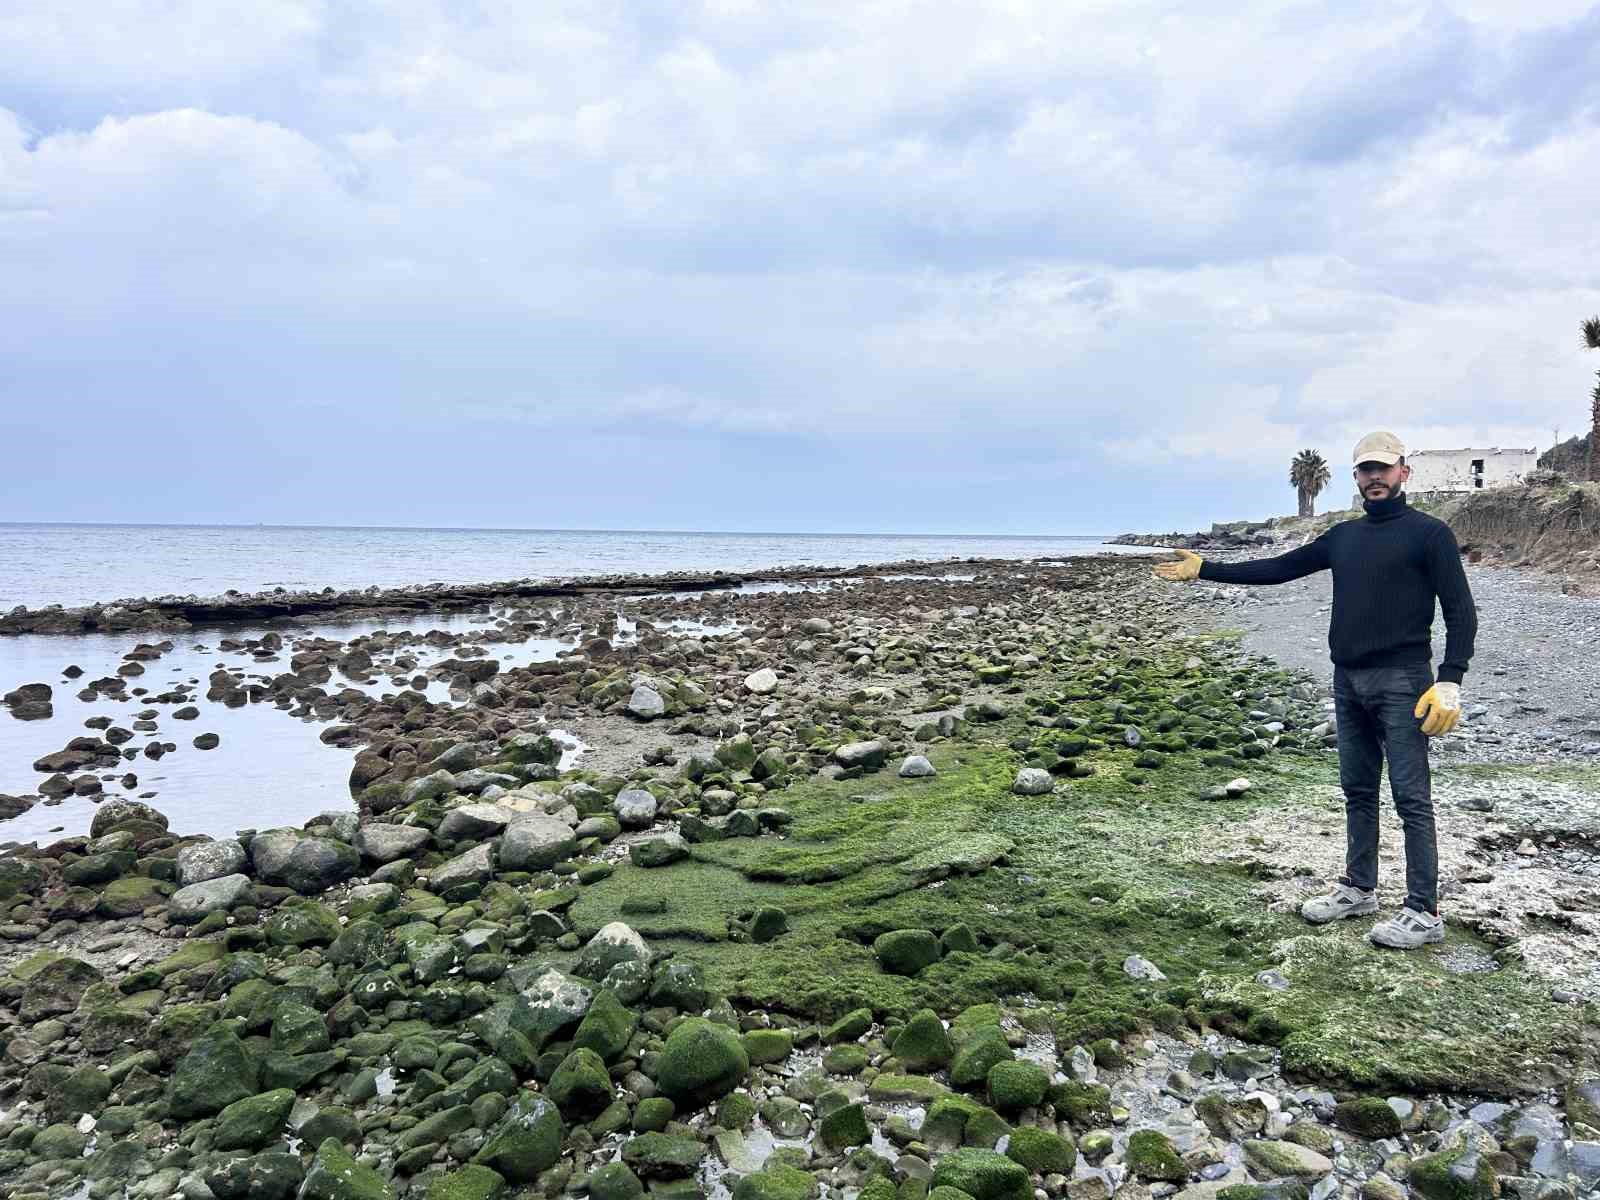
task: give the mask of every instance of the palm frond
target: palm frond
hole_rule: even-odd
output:
[[[1581,330],[1586,348],[1591,349],[1600,349],[1600,316],[1589,318],[1582,323]]]

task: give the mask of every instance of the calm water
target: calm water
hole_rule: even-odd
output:
[[[280,587],[290,590],[552,578],[599,574],[710,570],[741,571],[792,565],[850,566],[912,559],[1053,557],[1097,552],[1106,549],[1096,536],[1040,537],[913,535],[782,534],[283,527],[0,524],[0,612],[18,604],[34,607],[164,595],[217,595],[231,588],[246,592]]]
[[[277,587],[297,589],[715,569],[746,571],[781,565],[852,565],[911,559],[1067,557],[1108,550],[1095,538],[773,535],[439,530],[27,525],[0,525],[0,611],[15,604],[76,604],[122,597],[221,593]],[[256,637],[265,630],[232,627],[173,634],[0,637],[0,693],[32,680],[54,685],[54,716],[24,723],[0,709],[0,793],[31,794],[44,778],[31,764],[84,732],[87,719],[104,716],[126,729],[146,707],[140,697],[77,699],[78,684],[63,678],[63,668],[75,663],[89,680],[114,673],[134,643],[170,637],[174,648],[129,683],[156,695],[181,683],[192,683],[198,720],[175,721],[171,705],[154,705],[159,729],[126,743],[138,748],[154,738],[179,747],[159,761],[138,757],[102,775],[105,796],[147,794],[180,833],[228,836],[240,828],[301,824],[322,811],[350,808],[347,780],[354,752],[321,743],[322,723],[293,716],[267,702],[232,708],[205,699],[205,680],[217,666],[240,667],[265,680],[288,663],[260,664],[218,648],[218,639]],[[44,841],[87,832],[95,800],[71,796],[0,823],[0,842]],[[450,614],[279,627],[287,639],[312,633],[346,640],[378,629],[467,631],[492,619],[482,614]],[[492,643],[488,651],[506,667],[552,658],[572,643],[537,637],[518,644]],[[357,686],[380,696],[404,686],[382,676],[365,685],[338,675],[328,687]],[[813,584],[749,583],[748,592],[852,585],[845,579]],[[422,670],[455,650],[411,646]],[[680,622],[678,636],[715,636],[730,630]],[[191,742],[204,731],[220,735],[218,748],[201,752]],[[451,700],[443,683],[425,688],[433,700]],[[971,578],[954,566],[942,575],[953,580]],[[128,770],[138,777],[131,790],[120,782]],[[618,634],[627,637],[633,625],[624,615]],[[566,762],[582,761],[576,744]]]

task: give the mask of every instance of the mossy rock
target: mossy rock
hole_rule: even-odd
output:
[[[1051,1087],[1049,1097],[1058,1114],[1079,1129],[1108,1127],[1113,1123],[1109,1090],[1105,1085],[1068,1081]]]
[[[1035,1063],[1023,1060],[997,1062],[991,1069],[987,1078],[988,1089],[991,1101],[995,1108],[1004,1113],[1013,1113],[1036,1106],[1043,1101],[1050,1088],[1050,1077],[1044,1068]]]
[[[1343,1129],[1363,1137],[1376,1139],[1398,1136],[1401,1132],[1400,1118],[1384,1099],[1376,1097],[1360,1097],[1337,1104],[1333,1115],[1334,1123]]]
[[[683,1179],[693,1174],[705,1153],[705,1147],[697,1138],[661,1132],[651,1132],[634,1137],[622,1146],[622,1159],[643,1179]]]
[[[601,988],[596,993],[593,1001],[573,1037],[573,1047],[590,1049],[608,1063],[615,1061],[622,1056],[637,1025],[637,1016],[625,1007],[610,988]]]
[[[316,901],[300,900],[281,905],[266,922],[266,932],[269,943],[276,946],[293,946],[328,945],[335,941],[342,931],[337,915],[331,908]]]
[[[259,1149],[279,1138],[295,1100],[295,1093],[288,1089],[279,1089],[237,1100],[222,1110],[218,1117],[212,1147],[217,1150]]]
[[[742,1130],[748,1127],[755,1119],[758,1113],[757,1105],[749,1095],[743,1093],[735,1092],[723,1098],[717,1107],[715,1115],[716,1123],[726,1129],[735,1130]]]
[[[952,1094],[936,1099],[929,1107],[921,1128],[921,1137],[932,1146],[956,1147],[963,1143],[967,1122],[982,1110],[982,1106],[968,1097]]]
[[[676,1026],[669,1035],[659,1057],[656,1082],[660,1091],[685,1111],[705,1104],[731,1092],[742,1082],[749,1069],[749,1059],[738,1035],[728,1028],[703,1018],[688,1018]]]
[[[896,975],[913,976],[940,959],[941,951],[938,939],[932,932],[924,929],[902,929],[883,933],[874,940],[873,950],[884,970]]]
[[[757,1029],[744,1033],[743,1043],[751,1065],[766,1065],[785,1061],[793,1051],[793,1032],[786,1029]]]
[[[136,875],[123,877],[112,881],[102,890],[96,911],[102,916],[110,918],[120,918],[138,916],[148,908],[163,904],[172,890],[170,885],[159,883],[151,878]]]
[[[567,1118],[597,1114],[612,1101],[613,1088],[604,1060],[593,1050],[581,1047],[574,1050],[564,1058],[546,1085],[546,1092]]]
[[[829,1149],[836,1150],[867,1143],[870,1139],[871,1133],[866,1121],[863,1105],[849,1104],[836,1109],[822,1119],[819,1134],[820,1140]]]
[[[1416,1159],[1412,1163],[1407,1182],[1426,1200],[1494,1200],[1501,1191],[1495,1172],[1486,1157],[1470,1149],[1462,1148]]]
[[[637,1133],[664,1131],[676,1115],[676,1107],[671,1100],[657,1096],[640,1100],[635,1108],[630,1124],[632,1130]],[[736,1094],[725,1099],[724,1103],[736,1098]]]
[[[1149,1182],[1165,1182],[1180,1183],[1186,1180],[1188,1172],[1172,1141],[1165,1135],[1155,1130],[1140,1130],[1130,1135],[1127,1146],[1126,1159],[1129,1169],[1137,1178]]]
[[[997,1025],[991,1026],[985,1025],[975,1030],[955,1054],[950,1069],[952,1084],[962,1088],[972,1088],[986,1084],[990,1071],[999,1063],[1013,1060],[1014,1055],[1004,1033]]]
[[[328,1138],[318,1147],[299,1194],[300,1200],[395,1200],[395,1191],[374,1169],[357,1162],[336,1139]]]
[[[921,1009],[914,1014],[893,1042],[891,1053],[910,1071],[927,1071],[940,1069],[949,1064],[954,1054],[954,1049],[942,1022],[932,1009]]]
[[[595,1169],[588,1177],[588,1193],[591,1200],[640,1200],[644,1193],[644,1187],[637,1175],[623,1162],[611,1162]]]
[[[530,1183],[560,1159],[565,1130],[558,1108],[546,1097],[521,1091],[506,1115],[474,1157],[474,1162],[494,1170],[510,1182],[519,1184]]]
[[[1077,1156],[1076,1146],[1072,1140],[1053,1132],[1024,1124],[1015,1129],[1009,1139],[1006,1155],[1032,1172],[1040,1174],[1059,1174],[1070,1177],[1075,1167]]]
[[[433,1176],[428,1182],[427,1200],[494,1200],[504,1189],[506,1180],[490,1168],[475,1164],[469,1164],[461,1168]]]
[[[936,1166],[932,1179],[933,1188],[952,1187],[978,1200],[1031,1200],[1032,1190],[1027,1169],[1019,1163],[994,1151],[978,1149],[961,1149],[944,1156]]]
[[[822,1041],[830,1044],[857,1040],[869,1030],[873,1022],[872,1010],[867,1008],[859,1008],[848,1012],[822,1031]]]
[[[830,1074],[839,1075],[856,1075],[861,1073],[869,1064],[869,1057],[865,1048],[859,1045],[844,1044],[831,1047],[825,1054],[822,1061],[823,1069]]]
[[[810,1172],[779,1164],[743,1177],[733,1188],[732,1200],[815,1200],[821,1191],[816,1179]]]
[[[169,1087],[169,1106],[171,1115],[179,1119],[206,1116],[220,1111],[232,1103],[255,1094],[260,1073],[258,1062],[236,1035],[226,1026],[216,1026],[195,1040],[174,1070]]]

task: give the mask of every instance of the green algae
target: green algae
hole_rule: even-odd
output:
[[[646,873],[628,864],[581,890],[567,913],[580,938],[622,918],[655,944],[701,966],[711,991],[745,1005],[826,1021],[856,1008],[894,1020],[1027,995],[1065,1044],[1206,1023],[1283,1049],[1288,1071],[1348,1086],[1509,1091],[1520,1087],[1522,1065],[1581,1046],[1577,1013],[1548,1003],[1548,989],[1519,967],[1479,975],[1450,975],[1430,956],[1381,955],[1343,928],[1311,934],[1294,916],[1269,913],[1251,893],[1260,878],[1251,866],[1215,860],[1212,837],[1268,808],[1317,812],[1338,789],[1332,756],[1289,733],[1279,749],[1249,762],[1250,792],[1224,801],[1201,798],[1243,766],[1233,750],[1262,754],[1265,743],[1239,732],[1262,689],[1294,681],[1286,673],[1185,667],[1183,656],[1208,652],[1191,638],[1144,657],[1102,658],[1032,695],[958,739],[925,747],[937,776],[903,781],[886,771],[853,780],[800,779],[779,794],[792,819],[783,837],[735,838],[692,846],[690,859]],[[873,952],[873,940],[896,930],[959,930],[961,945],[994,947],[993,954],[958,948],[911,976],[887,974]],[[1070,748],[1075,776],[1050,797],[1012,796],[1010,783],[1027,756]],[[758,946],[741,933],[756,912],[774,906],[787,914],[784,935]],[[1121,963],[1133,953],[1155,962],[1168,978],[1154,984],[1129,977]],[[670,893],[668,911],[623,913],[631,899]],[[1265,988],[1254,977],[1269,966],[1292,980],[1286,992]],[[1160,751],[1160,770],[1133,772],[1138,754]],[[1146,731],[1139,751],[1121,741],[1129,724]],[[1082,728],[1042,729],[1038,722],[1070,718]]]

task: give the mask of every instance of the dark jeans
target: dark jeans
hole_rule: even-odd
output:
[[[1413,712],[1417,700],[1434,682],[1429,664],[1422,663],[1380,668],[1334,669],[1334,692],[1341,785],[1346,799],[1347,835],[1346,885],[1369,889],[1376,887],[1380,781],[1385,754],[1389,764],[1390,788],[1404,832],[1407,886],[1406,906],[1429,915],[1437,911],[1438,868],[1428,740]]]

